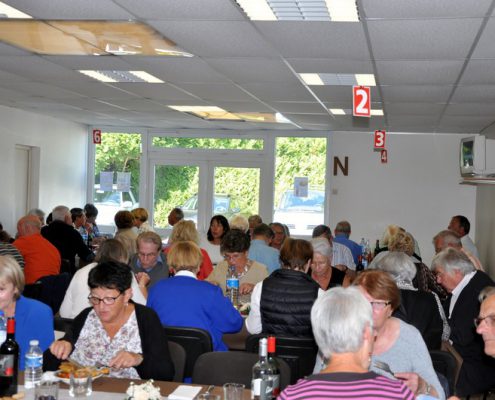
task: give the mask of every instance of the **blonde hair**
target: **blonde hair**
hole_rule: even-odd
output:
[[[229,222],[230,228],[231,229],[238,229],[244,231],[242,232],[247,232],[249,228],[249,223],[247,219],[244,216],[240,215],[234,215]]]
[[[392,225],[388,225],[384,232],[380,243],[381,247],[388,247],[391,238],[396,235],[399,231],[401,231],[405,232],[405,230],[397,225],[391,224]]]
[[[134,219],[136,219],[142,222],[146,222],[148,220],[149,216],[148,211],[144,208],[136,208],[131,211],[131,213]]]
[[[199,234],[197,230],[193,221],[189,220],[179,220],[174,226],[170,237],[169,238],[169,243],[176,243],[182,241],[191,241],[199,245],[200,241]]]
[[[203,258],[201,251],[198,245],[191,241],[180,241],[172,245],[167,255],[167,259],[168,265],[176,271],[186,270],[197,273],[201,264],[202,264]]]
[[[414,253],[414,248],[415,246],[413,237],[409,233],[405,232],[399,230],[398,232],[389,239],[388,246],[389,251],[393,251],[406,253],[408,256],[412,256]]]
[[[25,284],[25,280],[23,272],[17,262],[13,257],[9,256],[0,256],[0,280],[4,280],[13,284],[15,291],[14,296],[15,300],[19,299],[24,289]]]

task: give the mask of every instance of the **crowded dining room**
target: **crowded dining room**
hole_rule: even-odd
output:
[[[181,0],[4,0],[0,2],[0,164],[3,171],[0,204],[0,398],[47,400],[86,397],[101,399],[257,399],[495,399],[495,309],[491,310],[495,291],[495,99],[492,93],[495,86],[495,0]]]

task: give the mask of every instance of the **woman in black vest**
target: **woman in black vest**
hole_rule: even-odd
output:
[[[286,238],[280,252],[281,269],[276,270],[267,278],[255,286],[251,299],[251,310],[246,322],[247,329],[251,334],[262,333],[302,337],[313,337],[310,316],[311,308],[318,295],[319,285],[307,274],[313,257],[313,249],[310,242],[299,239]]]

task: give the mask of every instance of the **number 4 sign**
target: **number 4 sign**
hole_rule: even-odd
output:
[[[361,86],[353,86],[353,116],[362,117],[370,117],[371,113],[370,87]]]
[[[385,149],[385,146],[386,132],[381,130],[376,130],[374,134],[374,149],[377,150]]]

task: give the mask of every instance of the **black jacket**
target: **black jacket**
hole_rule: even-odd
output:
[[[312,278],[303,272],[287,269],[277,269],[267,278],[263,282],[260,304],[260,309],[263,333],[275,334],[300,337],[313,337],[310,318],[310,314],[312,306],[317,297],[319,286]]]

